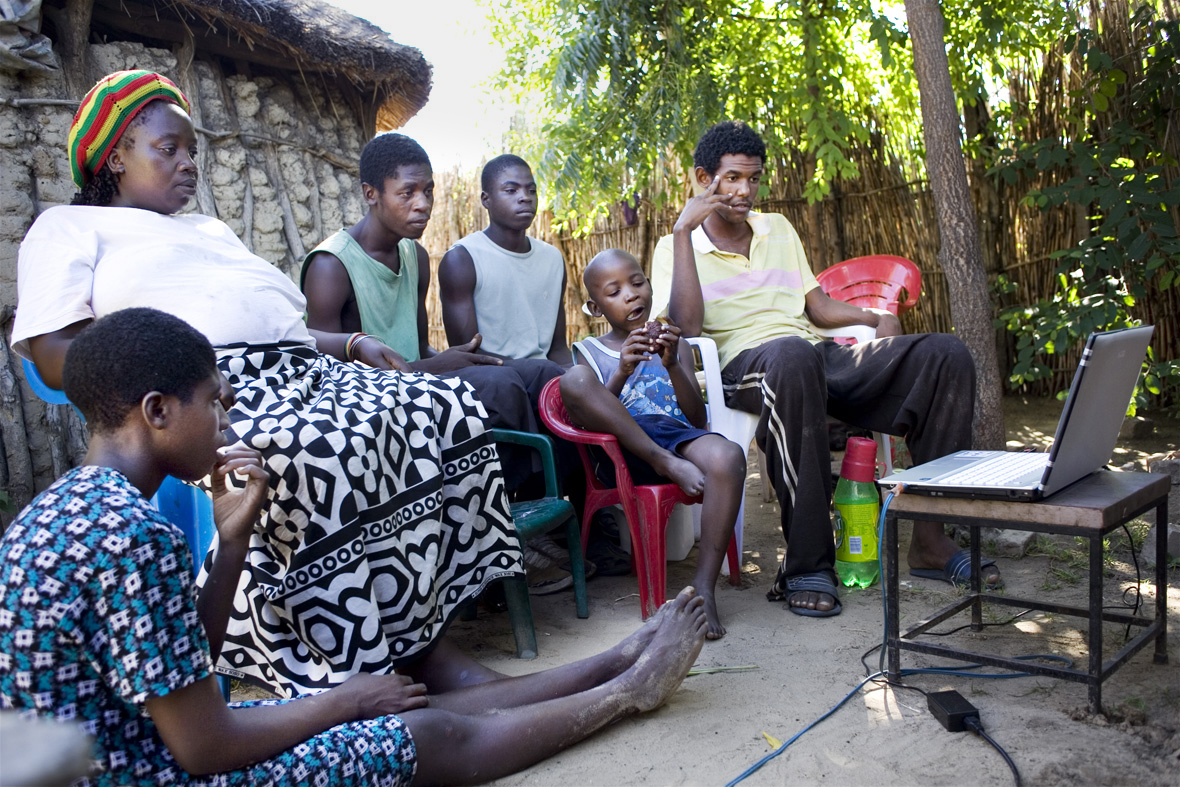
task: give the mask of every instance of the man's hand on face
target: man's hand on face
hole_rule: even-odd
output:
[[[729,206],[734,200],[734,195],[717,194],[720,178],[719,174],[712,181],[705,191],[689,200],[682,211],[674,227],[674,232],[690,232],[698,227],[720,206],[724,205]]]

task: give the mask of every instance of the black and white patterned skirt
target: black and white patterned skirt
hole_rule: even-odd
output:
[[[271,492],[249,550],[218,667],[221,672],[266,686],[283,697],[326,689],[359,672],[386,673],[421,654],[443,632],[460,603],[476,595],[492,580],[523,573],[520,550],[506,498],[498,455],[483,425],[484,410],[468,385],[457,379],[379,371],[338,361],[300,344],[218,348],[218,364],[236,393],[229,432],[262,453],[271,476]]]

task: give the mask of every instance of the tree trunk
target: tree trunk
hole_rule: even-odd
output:
[[[919,90],[928,176],[933,192],[941,242],[938,260],[947,277],[953,326],[975,360],[977,375],[976,407],[973,423],[974,444],[976,448],[1003,449],[1005,440],[992,311],[961,144],[960,123],[945,50],[944,21],[938,0],[906,0],[905,5]]]

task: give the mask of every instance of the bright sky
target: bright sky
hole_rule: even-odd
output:
[[[334,5],[371,22],[389,33],[396,42],[418,48],[433,68],[433,86],[428,104],[400,132],[416,139],[426,150],[437,170],[457,164],[472,167],[478,166],[482,159],[499,153],[503,133],[508,129],[513,108],[499,102],[483,85],[499,70],[503,60],[502,50],[493,42],[485,10],[473,0],[328,0]]]

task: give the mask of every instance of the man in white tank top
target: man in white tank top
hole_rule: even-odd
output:
[[[538,209],[537,187],[530,166],[518,156],[506,154],[490,159],[481,172],[481,203],[490,215],[487,228],[464,237],[441,258],[438,273],[443,320],[450,345],[465,343],[478,333],[483,337],[478,352],[509,359],[540,359],[552,362],[555,377],[574,363],[567,341],[564,300],[566,275],[563,257],[554,246],[527,235]],[[601,574],[616,575],[630,573],[629,559],[610,538],[601,537],[597,524],[591,533],[587,556]],[[558,440],[555,445],[560,463],[568,472],[564,482],[576,509],[581,510],[584,491],[580,468],[571,444]],[[540,387],[528,389],[535,407]]]
[[[504,154],[486,163],[481,176],[481,202],[489,214],[489,226],[462,239],[442,257],[438,271],[444,326],[451,346],[467,343],[477,332],[484,338],[479,351],[504,358],[546,358],[567,368],[573,363],[565,335],[564,291],[566,286],[564,261],[558,249],[526,234],[535,217],[538,205],[536,184],[530,166],[518,156]]]

